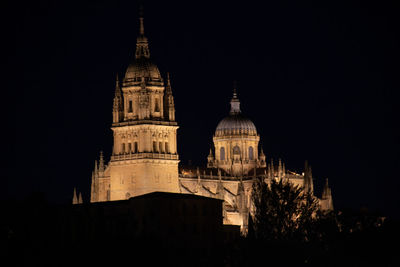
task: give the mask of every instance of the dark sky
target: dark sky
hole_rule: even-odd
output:
[[[145,32],[150,42],[151,57],[162,73],[170,72],[176,106],[176,116],[179,124],[178,149],[182,161],[204,165],[216,125],[228,113],[233,81],[237,79],[243,112],[256,124],[268,160],[282,158],[289,169],[301,172],[306,158],[312,166],[316,184],[319,189],[325,178],[329,178],[336,207],[364,207],[397,216],[400,190],[399,123],[399,7],[390,2],[376,1],[304,1],[266,1],[262,4],[250,1],[218,3],[204,1],[176,3],[169,1],[145,1]],[[133,1],[48,1],[9,2],[4,4],[2,20],[5,47],[6,77],[2,85],[4,114],[3,131],[6,135],[2,176],[7,182],[6,192],[1,198],[23,198],[34,192],[43,192],[49,201],[57,203],[70,201],[73,187],[77,186],[87,200],[92,168],[100,150],[104,150],[107,159],[110,155],[112,144],[111,123],[115,73],[123,74],[134,52],[138,25],[138,4]]]

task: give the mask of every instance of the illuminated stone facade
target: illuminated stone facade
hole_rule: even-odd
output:
[[[260,137],[253,122],[244,116],[240,108],[240,102],[234,87],[229,115],[218,124],[213,139],[215,152],[211,149],[207,159],[207,168],[178,167],[177,140],[176,132],[178,127],[175,117],[174,101],[169,77],[163,79],[156,65],[151,62],[148,41],[144,35],[143,18],[140,18],[140,33],[137,39],[135,58],[128,67],[121,83],[117,78],[113,109],[113,123],[114,145],[110,161],[106,166],[102,153],[93,171],[91,189],[91,202],[97,202],[128,199],[132,197],[156,191],[192,194],[224,200],[223,205],[223,216],[224,224],[240,225],[243,234],[247,233],[248,216],[251,211],[251,197],[252,185],[255,178],[261,178],[268,183],[273,179],[284,179],[313,193],[313,180],[310,166],[306,164],[304,172],[300,174],[288,170],[280,159],[276,165],[271,159],[268,164],[264,153],[259,146]],[[331,190],[326,182],[320,203],[321,209],[328,210],[333,209]]]
[[[150,61],[150,53],[147,39],[144,35],[143,18],[140,18],[140,33],[137,39],[135,59],[130,64],[121,83],[117,76],[113,109],[113,122],[112,127],[114,138],[114,144],[110,162],[106,167],[102,154],[98,166],[96,165],[92,176],[91,197],[91,202],[127,199],[131,197],[157,191],[179,193],[178,168],[179,158],[177,152],[176,133],[178,126],[175,120],[175,107],[169,78],[165,81],[161,76],[157,66]]]
[[[306,161],[304,172],[301,174],[287,170],[284,163],[280,160],[275,165],[272,159],[267,164],[265,155],[262,149],[258,150],[260,138],[253,122],[244,116],[240,109],[240,103],[235,88],[231,102],[231,109],[229,115],[220,122],[217,127],[213,138],[215,154],[211,148],[207,159],[208,163],[206,169],[182,167],[180,171],[180,178],[181,192],[186,193],[190,193],[224,200],[223,207],[223,212],[224,224],[240,225],[242,234],[246,234],[248,229],[248,216],[251,212],[251,199],[252,187],[254,179],[260,178],[269,184],[272,179],[282,179],[288,181],[294,185],[304,188],[304,191],[314,194],[314,188],[311,168]],[[326,182],[321,199],[318,199],[322,210],[332,210],[333,206],[331,190],[328,185],[328,179]]]

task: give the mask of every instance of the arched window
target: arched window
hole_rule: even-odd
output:
[[[252,160],[254,159],[254,155],[253,148],[251,145],[249,148],[249,159]]]
[[[138,144],[136,141],[134,144],[134,153],[138,153]]]
[[[236,145],[233,149],[233,154],[240,154],[240,150],[239,146]]]
[[[122,153],[125,153],[125,143],[122,143],[122,148],[121,146]]]
[[[131,153],[132,151],[132,144],[130,143],[128,143],[128,153]]]
[[[163,153],[163,147],[162,142],[159,142],[159,152],[162,153]]]
[[[220,150],[220,160],[223,161],[225,160],[225,151],[224,147],[221,147]]]

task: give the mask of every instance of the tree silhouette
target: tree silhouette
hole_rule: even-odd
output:
[[[253,221],[252,223],[255,238],[269,240],[297,240],[305,241],[309,240],[312,232],[314,217],[318,208],[318,203],[311,193],[305,191],[301,188],[281,179],[278,181],[274,179],[268,184],[264,181],[259,179],[253,183],[253,188],[252,199],[254,207]]]

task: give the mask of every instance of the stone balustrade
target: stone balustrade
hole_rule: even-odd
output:
[[[146,152],[142,153],[131,153],[119,154],[115,154],[111,156],[111,161],[131,160],[134,159],[145,159],[143,158],[150,159],[161,159],[178,160],[179,158],[180,157],[176,154],[155,153],[151,153]]]

